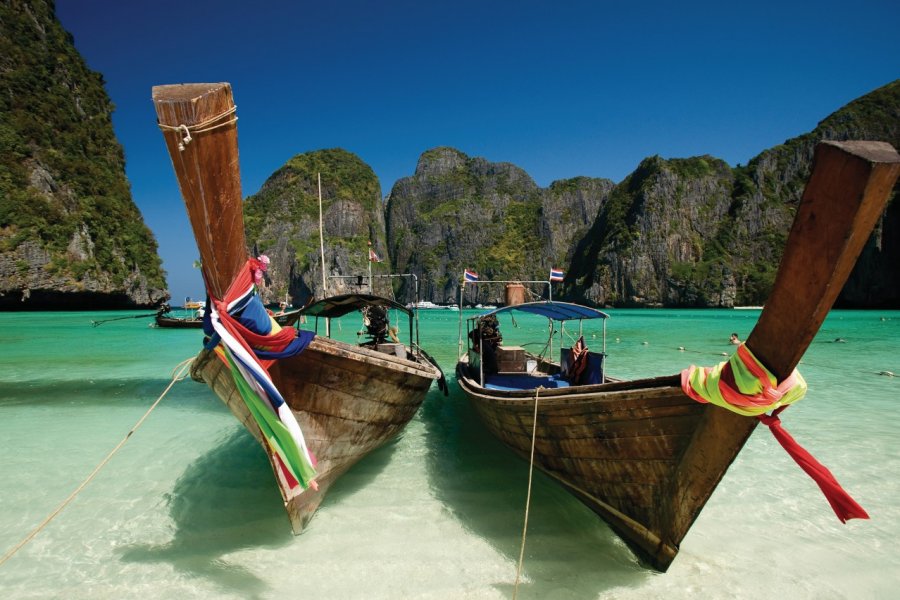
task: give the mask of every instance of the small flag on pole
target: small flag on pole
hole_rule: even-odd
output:
[[[372,262],[382,262],[382,261],[371,247],[369,249],[369,261]]]
[[[469,269],[465,269],[464,276],[464,282],[477,282],[479,277],[477,273]]]
[[[549,278],[551,282],[558,282],[563,281],[564,277],[564,272],[562,269],[552,268],[550,270],[550,276]]]

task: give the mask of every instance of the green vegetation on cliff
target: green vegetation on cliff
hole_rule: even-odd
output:
[[[331,206],[334,202],[343,200],[361,203],[366,210],[379,211],[380,186],[373,170],[356,155],[340,148],[334,148],[299,154],[290,159],[268,179],[259,192],[246,200],[244,207],[245,228],[248,240],[259,240],[265,224],[275,218],[296,222],[305,219],[318,220],[319,203],[318,192],[318,174],[322,176],[323,207]]]
[[[268,178],[258,193],[248,198],[244,204],[245,233],[252,250],[267,254],[271,260],[269,283],[264,293],[268,300],[282,298],[286,292],[297,302],[303,302],[309,295],[322,296],[319,239],[319,202],[318,175],[321,174],[325,256],[327,274],[337,276],[358,275],[367,271],[368,243],[373,242],[375,251],[383,255],[385,246],[384,218],[379,181],[371,168],[356,155],[343,149],[337,148],[313,151],[294,156]],[[337,282],[329,283],[329,294],[340,292]]]
[[[453,148],[441,147],[426,151],[420,156],[415,174],[396,183],[392,191],[387,209],[387,222],[393,266],[400,271],[418,273],[425,283],[423,294],[426,299],[443,302],[456,297],[463,268],[470,268],[479,272],[484,280],[518,278],[533,279],[548,263],[541,234],[542,204],[541,191],[524,171],[508,163],[494,163],[481,158],[470,157]]]
[[[733,168],[709,155],[682,159],[647,158],[610,193],[588,235],[581,241],[570,265],[565,291],[570,299],[617,305],[720,306],[764,303],[772,287],[791,222],[808,178],[815,145],[822,140],[883,140],[897,147],[900,142],[900,81],[896,81],[855,100],[822,121],[812,132],[793,138],[758,155],[746,165]],[[900,209],[892,202],[842,293],[843,306],[900,306],[900,254]]]
[[[132,200],[129,185],[125,177],[123,151],[114,134],[111,119],[113,107],[105,91],[102,76],[89,70],[73,45],[73,40],[56,20],[52,3],[37,1],[0,2],[0,253],[13,252],[26,241],[37,243],[51,258],[43,268],[47,275],[75,285],[86,278],[109,281],[120,290],[139,271],[149,288],[165,289],[165,282],[155,240]],[[21,270],[22,287],[33,285]],[[17,282],[5,281],[7,288]]]

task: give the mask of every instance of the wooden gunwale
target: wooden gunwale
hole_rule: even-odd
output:
[[[324,354],[344,358],[351,358],[359,364],[363,364],[400,371],[408,374],[436,379],[439,377],[434,366],[427,362],[416,362],[408,359],[366,348],[327,338],[315,337],[308,347]],[[345,368],[354,369],[352,364]],[[407,356],[410,352],[407,347]]]

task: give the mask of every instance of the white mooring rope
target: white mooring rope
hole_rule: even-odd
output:
[[[178,145],[179,151],[184,151],[186,147],[193,140],[191,133],[197,134],[206,132],[230,125],[237,122],[238,116],[218,124],[218,121],[235,113],[237,106],[235,105],[229,109],[222,113],[195,125],[188,126],[184,124],[180,124],[176,126],[158,124],[160,129],[164,131],[173,131],[181,133],[181,140]]]
[[[516,600],[518,588],[523,563],[529,513],[533,474],[535,444],[538,409],[539,391],[543,388],[540,385],[535,391],[533,422],[528,482],[522,539],[514,589],[512,599]]]
[[[0,558],[0,567],[32,539],[52,521],[87,485],[120,449],[168,393],[175,383],[183,380],[188,373],[190,365],[194,358],[192,357],[178,364],[173,371],[172,380],[163,392],[114,449],[101,461],[84,481],[61,504],[21,541]]]

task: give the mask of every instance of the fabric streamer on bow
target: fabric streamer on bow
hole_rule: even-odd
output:
[[[303,351],[316,335],[312,332],[280,327],[266,310],[258,295],[256,285],[260,281],[268,263],[266,256],[259,259],[249,259],[226,292],[224,299],[212,298],[204,323],[204,330],[211,338],[206,347],[215,350],[218,357],[229,367],[238,391],[260,429],[273,457],[279,479],[288,499],[298,495],[310,487],[317,489],[314,457],[306,445],[305,439],[295,416],[271,379],[268,369],[275,360],[295,355]]]
[[[819,486],[835,513],[843,523],[852,518],[868,519],[869,515],[840,485],[832,473],[799,444],[783,427],[778,416],[788,406],[804,397],[807,390],[807,384],[795,369],[786,380],[778,383],[774,375],[764,367],[745,345],[741,344],[733,356],[727,361],[710,368],[691,367],[682,371],[681,378],[682,389],[690,398],[703,403],[712,403],[743,416],[755,416],[768,427],[776,439],[794,460]]]

